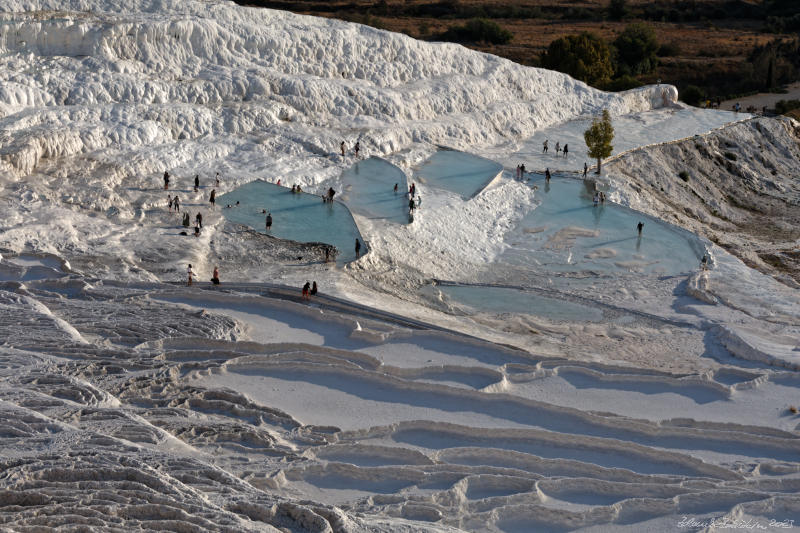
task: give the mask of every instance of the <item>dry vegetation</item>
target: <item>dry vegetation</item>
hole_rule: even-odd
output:
[[[649,83],[659,78],[682,88],[690,84],[703,87],[709,97],[718,96],[723,98],[749,90],[737,84],[752,68],[749,64],[749,57],[755,46],[762,46],[778,38],[792,38],[791,34],[778,34],[765,31],[765,18],[747,18],[737,15],[759,6],[761,1],[739,0],[627,0],[629,15],[621,20],[611,20],[609,13],[609,0],[518,0],[385,0],[380,2],[356,0],[326,2],[322,0],[237,0],[243,3],[293,11],[299,13],[349,20],[404,33],[419,39],[439,40],[449,28],[460,25],[473,16],[482,14],[514,34],[508,44],[492,44],[484,42],[462,42],[465,46],[511,59],[522,64],[537,66],[542,53],[553,39],[586,31],[594,33],[612,42],[628,23],[642,19],[654,28],[660,44],[667,45],[668,53],[661,55],[659,67],[655,72],[638,76],[640,82]]]

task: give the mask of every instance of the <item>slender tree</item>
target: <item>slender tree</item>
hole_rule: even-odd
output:
[[[594,119],[590,127],[584,133],[585,142],[588,148],[588,155],[593,158],[597,159],[597,167],[596,174],[601,174],[601,160],[610,156],[613,150],[611,143],[614,136],[614,132],[609,113],[607,109],[604,109],[601,116]]]

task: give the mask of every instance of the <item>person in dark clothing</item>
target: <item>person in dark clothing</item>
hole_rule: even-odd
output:
[[[332,202],[335,194],[336,194],[336,191],[331,187],[330,187],[327,192],[329,202]]]
[[[314,296],[315,295],[317,294],[318,290],[317,284],[316,281],[314,281],[310,290],[310,295]]]
[[[217,266],[215,266],[211,280],[211,282],[215,285],[219,285],[220,283],[219,275],[219,271]]]
[[[176,212],[179,212],[180,210],[180,204],[178,196],[176,195],[173,199],[173,205],[174,207]]]
[[[268,213],[266,217],[266,231],[270,231],[271,230],[272,222],[272,218],[271,213]]]
[[[409,212],[413,212],[415,208],[415,203],[413,197],[409,199]]]
[[[200,229],[198,225],[195,225],[194,229],[194,233],[195,237],[199,237],[200,233]]]
[[[549,182],[551,178],[551,174],[548,167],[545,171],[545,176],[546,182]]]
[[[164,178],[164,188],[166,191],[169,187],[169,184],[170,176],[168,172],[166,171],[165,170],[163,180]]]
[[[197,192],[199,188],[199,175],[196,175],[194,179],[194,191]]]
[[[393,190],[396,195],[398,191],[398,183],[395,183]]]
[[[189,227],[190,225],[190,220],[189,213],[187,212],[185,212],[182,221],[182,225],[185,227]]]
[[[345,143],[343,140],[340,145],[341,153],[342,157],[345,157]]]
[[[196,216],[196,223],[200,228],[204,227],[202,225],[202,214],[198,212]]]
[[[568,144],[565,144],[563,148],[564,158],[567,158],[568,154]]]
[[[585,161],[583,171],[583,175],[584,179],[587,177],[588,167],[587,163]]]
[[[302,299],[305,300],[310,300],[309,293],[310,286],[310,282],[307,281],[303,286],[302,289]]]
[[[643,222],[640,221],[637,225],[638,236],[642,234],[643,226]]]
[[[356,238],[355,243],[355,251],[357,258],[361,256],[360,255],[361,244],[358,238]]]
[[[215,208],[215,202],[216,190],[214,189],[213,188],[210,194],[209,201],[213,210],[214,206]]]
[[[354,151],[356,158],[358,158],[360,150],[360,143],[361,142],[357,141],[354,147]]]

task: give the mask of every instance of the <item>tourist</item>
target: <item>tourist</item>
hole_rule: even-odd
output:
[[[310,300],[309,293],[310,286],[310,282],[306,281],[302,288],[302,299],[305,300]]]
[[[209,201],[211,205],[211,208],[214,209],[215,207],[215,202],[216,190],[214,189],[213,188],[210,194]]]
[[[332,187],[330,187],[327,192],[328,200],[329,202],[333,202],[334,194],[335,196],[336,192]]]
[[[194,228],[194,235],[195,237],[199,237],[200,235],[200,229],[198,225],[196,224]]]
[[[294,183],[292,186],[291,193],[295,194],[297,191],[297,187]]]
[[[281,180],[280,178],[278,179],[276,184],[279,186],[281,186]]]
[[[170,176],[167,170],[166,172],[165,170],[163,178],[164,182],[164,188],[166,191],[169,187]]]
[[[218,187],[220,186],[220,176],[219,172],[217,172],[215,178],[215,186]]]
[[[215,266],[213,272],[212,279],[211,277],[211,282],[215,285],[219,285],[220,283],[218,266]]]
[[[548,149],[548,144],[549,140],[546,139],[543,143],[543,153],[547,153]]]
[[[414,212],[415,206],[414,198],[412,196],[409,200],[409,212],[412,213]]]
[[[393,187],[394,194],[397,194],[398,190],[398,183],[395,183],[394,188]]]
[[[199,188],[199,175],[196,175],[194,179],[194,192],[197,192]]]
[[[171,196],[172,195],[168,195],[168,210],[171,211],[172,211],[173,204],[173,200]]]
[[[419,195],[417,195],[416,202],[416,207],[418,210],[421,204],[421,196]]]
[[[266,217],[266,230],[268,233],[271,229],[272,223],[272,218],[271,213],[268,213]]]
[[[584,179],[586,179],[588,170],[588,166],[586,162],[584,164],[583,171],[583,175]]]
[[[644,223],[640,221],[637,225],[637,227],[638,235],[641,236],[643,228]]]
[[[315,295],[316,295],[318,291],[317,283],[318,282],[314,281],[310,290],[310,295],[314,296]]]
[[[189,263],[187,270],[188,280],[188,286],[191,286],[192,284],[194,272],[193,272],[191,263],[190,265]]]
[[[596,191],[593,196],[593,205],[596,207],[598,205],[599,201],[599,195]]]
[[[342,157],[345,157],[345,143],[343,140],[340,145],[341,153]]]
[[[523,178],[526,171],[526,169],[524,163],[520,165],[520,178]]]
[[[325,263],[328,263],[330,259],[330,247],[326,246],[325,249]]]
[[[520,165],[517,165],[515,171],[515,179],[519,180],[520,178]]]
[[[561,147],[560,149],[560,144],[557,140],[555,147],[555,148],[557,155],[557,157],[560,153]]]
[[[174,207],[176,212],[179,212],[180,210],[180,204],[178,196],[176,195],[173,199],[173,205]]]
[[[358,238],[356,238],[355,241],[355,252],[358,259],[360,256],[361,243],[360,242]]]
[[[354,147],[354,149],[355,157],[358,158],[360,150],[360,143],[361,142],[357,141]]]
[[[566,159],[568,155],[568,144],[565,144],[563,148],[564,158]]]
[[[188,212],[185,212],[183,216],[182,223],[183,226],[188,228],[190,225],[190,217]]]
[[[201,229],[202,227],[202,214],[199,212],[198,212],[195,219],[197,226],[198,224]]]
[[[549,182],[551,178],[551,175],[548,167],[545,171],[545,176],[546,182]]]

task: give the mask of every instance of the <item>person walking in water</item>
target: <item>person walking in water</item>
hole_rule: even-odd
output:
[[[170,176],[167,170],[166,172],[165,170],[163,178],[164,180],[164,188],[166,191],[169,187],[169,184]]]
[[[211,281],[214,285],[219,285],[220,283],[218,266],[215,266],[213,272],[212,276]]]
[[[267,232],[271,231],[272,222],[272,218],[271,213],[268,213],[266,217],[266,222],[265,220],[266,226],[266,230]]]
[[[637,227],[638,235],[641,236],[643,228],[643,222],[640,221],[637,225]]]
[[[306,281],[302,288],[302,299],[305,300],[310,300],[309,293],[310,286],[310,282]]]
[[[193,282],[193,278],[194,274],[191,263],[190,265],[189,263],[187,270],[188,280],[188,286],[191,286]]]
[[[548,146],[549,140],[546,139],[543,143],[543,153],[547,153],[548,151]]]
[[[209,197],[209,201],[211,205],[211,208],[214,209],[215,207],[215,201],[216,191],[217,190],[213,189],[212,190]]]
[[[360,150],[360,143],[361,142],[357,141],[354,147],[354,149],[355,157],[358,158]]]
[[[342,157],[345,157],[345,143],[343,140],[340,145],[341,153]]]
[[[564,158],[566,159],[568,155],[568,144],[565,144],[563,148]]]
[[[546,167],[545,174],[545,178],[546,182],[549,182],[551,178],[551,174],[548,167],[547,169]]]
[[[197,192],[199,189],[199,175],[196,175],[194,179],[194,192]]]
[[[355,252],[358,259],[360,256],[361,243],[360,242],[358,238],[356,238],[355,241]]]
[[[583,178],[586,179],[588,170],[588,166],[586,162],[584,163],[583,172]]]
[[[395,183],[394,188],[393,187],[394,194],[397,194],[398,190],[398,183]]]

